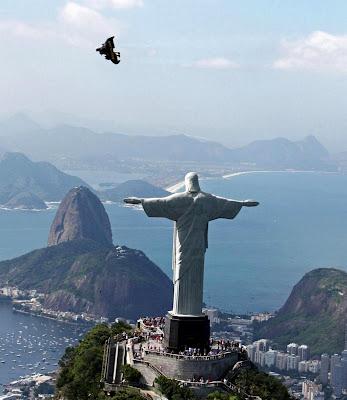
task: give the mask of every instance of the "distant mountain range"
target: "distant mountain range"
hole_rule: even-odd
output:
[[[116,133],[107,133],[99,134],[84,128],[64,125],[51,129],[43,129],[24,115],[19,115],[0,123],[0,147],[24,153],[35,159],[43,159],[60,163],[64,161],[71,160],[102,165],[107,161],[119,162],[126,160],[132,161],[171,162],[184,162],[237,165],[243,165],[248,168],[294,169],[321,170],[336,170],[336,163],[332,161],[328,152],[318,141],[314,136],[308,136],[304,140],[295,142],[282,138],[257,141],[241,148],[231,149],[221,144],[184,135],[156,136],[133,136]]]
[[[89,187],[87,183],[77,177],[64,173],[48,162],[34,162],[21,153],[4,153],[0,158],[0,206],[12,209],[43,209],[47,208],[45,201],[60,201],[70,189],[80,186]],[[162,197],[170,194],[166,191],[143,180],[130,180],[117,185],[116,187],[99,192],[95,191],[103,201],[121,201],[126,197],[132,196],[145,197]]]
[[[312,355],[319,355],[323,353],[340,353],[344,348],[347,308],[347,273],[338,269],[328,268],[320,268],[307,273],[294,287],[284,306],[280,309],[275,317],[256,326],[255,332],[256,338],[269,338],[283,348],[290,342],[310,345]]]
[[[294,142],[284,138],[278,138],[270,140],[260,140],[238,149],[232,150],[232,156],[233,160],[241,163],[247,163],[259,166],[264,166],[271,169],[291,169],[289,168],[308,170],[333,170],[337,167],[330,158],[329,152],[313,135],[305,137],[302,141]]]
[[[141,251],[113,244],[110,222],[101,201],[87,187],[79,187],[71,190],[61,203],[51,227],[48,247],[36,250],[15,259],[0,262],[0,285],[13,285],[23,289],[35,289],[45,294],[43,305],[47,308],[60,311],[84,312],[113,319],[120,316],[135,319],[141,315],[163,315],[171,308],[172,284],[169,278],[152,262]]]
[[[83,185],[88,186],[84,181],[79,178],[64,173],[48,162],[33,162],[23,154],[19,153],[5,153],[0,158],[0,204],[6,207],[17,208],[44,208],[42,201],[60,201],[66,193],[73,187]]]

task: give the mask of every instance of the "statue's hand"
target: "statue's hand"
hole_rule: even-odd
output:
[[[259,202],[258,202],[254,200],[246,200],[244,201],[243,202],[243,206],[248,207],[254,207],[259,205]]]
[[[132,204],[134,205],[141,204],[141,199],[135,197],[131,197],[129,198],[125,198],[123,201],[128,204]]]

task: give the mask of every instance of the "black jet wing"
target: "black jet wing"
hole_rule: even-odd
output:
[[[109,38],[108,38],[104,44],[99,48],[96,49],[100,54],[105,56],[106,59],[111,61],[115,64],[118,64],[120,61],[120,53],[118,52],[114,52],[114,47],[115,49],[114,42],[114,36],[113,36]]]

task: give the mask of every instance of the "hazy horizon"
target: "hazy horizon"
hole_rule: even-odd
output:
[[[291,140],[299,140],[312,133],[332,152],[347,149],[347,119],[345,115],[347,80],[347,35],[344,17],[347,11],[347,3],[335,0],[328,3],[322,0],[299,2],[267,0],[260,2],[225,0],[173,0],[169,1],[151,0],[54,0],[50,1],[38,0],[31,4],[18,0],[3,0],[0,5],[0,49],[2,56],[0,90],[1,116],[24,112],[45,126],[65,123],[90,128],[94,130],[143,135],[159,135],[184,134],[216,141],[234,148],[258,139],[285,137]],[[116,45],[121,53],[121,63],[116,66],[104,60],[94,49],[114,33],[117,37]]]

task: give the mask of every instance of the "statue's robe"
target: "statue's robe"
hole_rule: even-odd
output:
[[[199,191],[195,193],[187,192],[174,194],[163,198],[142,199],[142,205],[148,217],[163,217],[175,221],[173,244],[173,258],[172,262],[174,290],[174,301],[172,313],[176,315],[187,315],[200,316],[202,312],[204,268],[205,253],[208,246],[208,225],[209,221],[220,218],[233,219],[239,212],[242,207],[242,202],[219,197]]]

